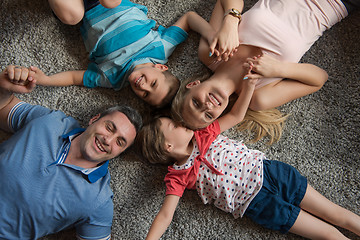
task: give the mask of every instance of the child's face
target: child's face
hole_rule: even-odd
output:
[[[177,150],[186,149],[188,146],[193,137],[194,133],[193,131],[187,128],[180,126],[176,125],[174,121],[169,118],[163,117],[165,118],[160,118],[161,123],[160,130],[163,134],[165,138],[165,144],[171,144],[172,148]]]
[[[193,82],[187,85],[188,92],[185,96],[183,103],[183,107],[182,116],[187,125],[195,129],[203,128],[207,126],[220,116],[227,106],[229,99],[223,90],[219,86],[215,86],[208,81],[205,81],[201,83],[198,80],[197,82]]]
[[[156,106],[160,105],[170,90],[169,84],[166,80],[165,75],[162,73],[168,69],[165,65],[159,64],[154,65],[139,65],[134,68],[133,72],[129,75],[128,80],[132,89],[135,93],[139,97],[151,105]]]

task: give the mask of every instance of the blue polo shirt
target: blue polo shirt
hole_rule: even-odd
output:
[[[76,120],[60,111],[55,111],[39,106],[35,106],[21,102],[10,111],[8,119],[8,125],[15,132],[9,139],[0,144],[0,239],[36,239],[42,236],[57,232],[70,227],[75,227],[78,235],[86,239],[102,238],[110,235],[113,215],[113,204],[112,200],[113,194],[110,188],[110,175],[107,170],[108,162],[92,169],[85,169],[64,163],[71,144],[71,139],[83,131]]]
[[[146,63],[165,64],[177,45],[186,40],[188,34],[182,29],[176,26],[171,26],[168,28],[161,26],[156,27],[156,23],[153,19],[148,19],[147,14],[148,9],[145,6],[133,3],[128,0],[123,0],[120,5],[115,8],[105,8],[100,4],[86,12],[83,19],[83,23],[81,27],[81,32],[86,48],[89,53],[90,62],[83,78],[83,85],[89,87],[96,87],[98,86],[112,88],[119,90],[128,83],[127,79],[135,66]]]

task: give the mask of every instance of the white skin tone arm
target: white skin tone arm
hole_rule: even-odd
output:
[[[151,226],[147,236],[146,239],[147,240],[159,239],[163,234],[166,230],[170,224],[173,218],[174,213],[178,204],[180,197],[175,195],[167,195],[165,198],[161,208],[154,220]]]
[[[328,78],[326,71],[312,64],[283,62],[275,59],[265,54],[260,57],[249,58],[247,63],[244,64],[245,66],[252,65],[253,74],[246,75],[250,78],[275,77],[284,78],[284,79],[273,84],[267,85],[255,91],[252,101],[250,104],[250,108],[254,110],[261,110],[268,109],[280,106],[288,102],[319,90],[324,84]]]
[[[195,12],[191,11],[190,11],[186,13],[173,25],[179,27],[188,33],[191,29],[192,30],[200,34],[203,38],[207,40],[208,44],[212,42],[214,38],[215,32],[211,25]]]
[[[8,77],[8,72],[6,68],[4,71],[0,73],[0,128],[6,131],[10,130],[7,123],[7,118],[9,113],[13,106],[14,106],[21,101],[12,94],[13,92],[22,93],[27,93],[32,91],[35,86],[35,82],[30,83],[25,86],[19,85],[12,83]]]
[[[244,79],[242,83],[242,89],[238,97],[231,110],[226,114],[218,119],[218,120],[220,127],[220,131],[222,132],[236,125],[244,119],[246,113],[248,108],[255,89],[255,86],[257,81],[256,77],[255,79],[247,78],[249,79]]]
[[[54,74],[55,75],[48,76],[42,72],[39,68],[32,66],[28,69],[24,68],[25,67],[19,68],[15,68],[15,66],[8,66],[8,75],[10,80],[15,84],[22,85],[26,85],[30,82],[32,82],[35,80],[38,85],[49,86],[61,86],[78,85],[83,86],[83,76],[86,70],[71,71],[67,71]],[[18,72],[21,70],[23,72]]]
[[[211,18],[209,23],[214,29],[217,32],[214,40],[212,44],[208,44],[204,39],[200,39],[199,48],[199,59],[209,59],[209,52],[216,55],[219,61],[222,59],[226,61],[236,52],[236,48],[239,46],[239,42],[238,29],[239,19],[230,15],[224,16],[225,12],[230,9],[234,8],[242,12],[244,4],[244,1],[226,0],[218,0],[212,13]]]

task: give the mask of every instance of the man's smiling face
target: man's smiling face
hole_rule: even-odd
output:
[[[126,116],[125,114],[118,111],[116,111],[99,118],[99,114],[91,120],[89,126],[80,136],[80,150],[82,155],[86,160],[99,163],[116,157],[128,148],[133,142],[136,135],[136,131],[134,126]]]

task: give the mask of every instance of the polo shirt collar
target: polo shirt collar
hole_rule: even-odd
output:
[[[73,168],[80,171],[83,175],[90,183],[94,183],[104,176],[108,173],[108,166],[109,162],[108,160],[106,161],[100,165],[94,168],[88,168],[88,169],[75,166]],[[68,133],[61,136],[65,139],[68,139],[71,145],[71,140],[77,135],[85,131],[85,128],[75,128]]]

